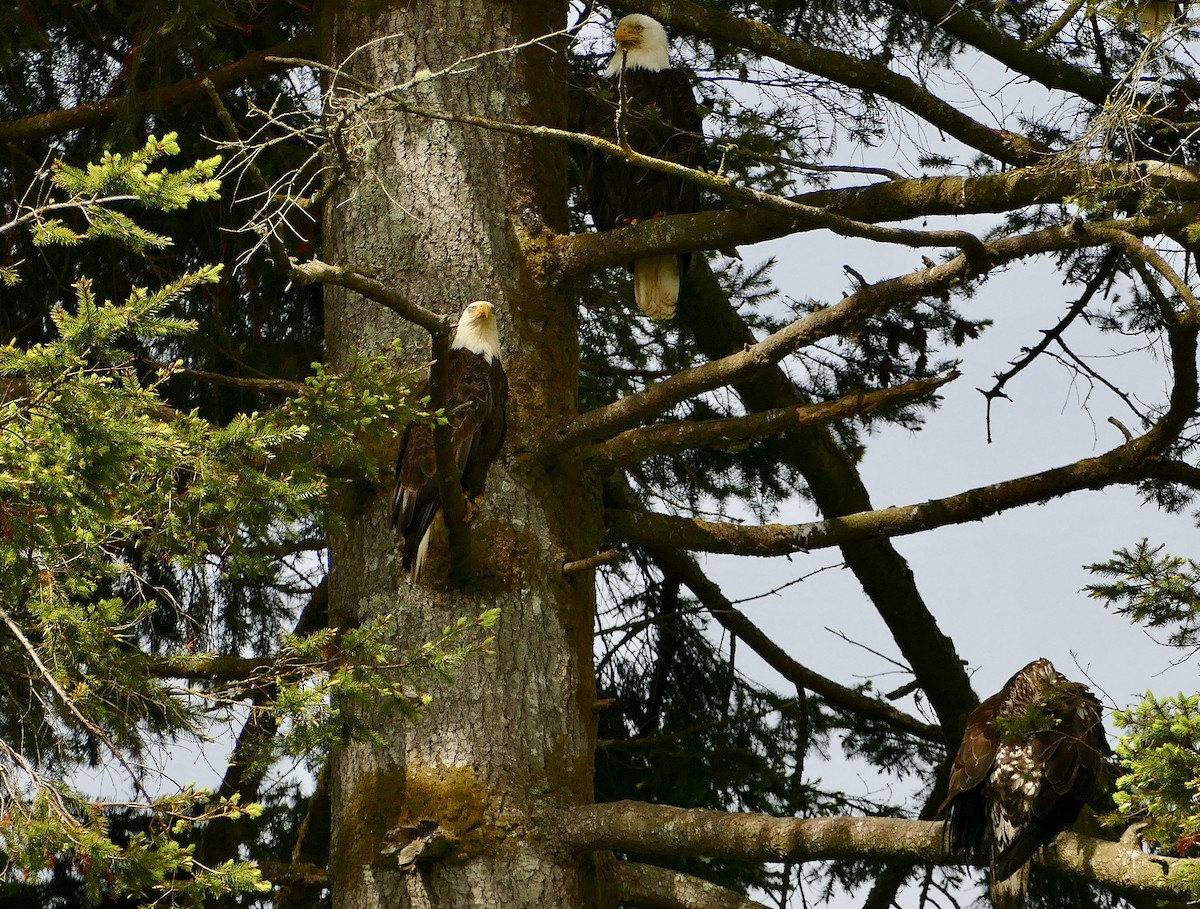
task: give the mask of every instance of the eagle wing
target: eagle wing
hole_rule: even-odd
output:
[[[938,815],[946,818],[947,827],[946,832],[949,848],[955,852],[974,852],[983,845],[989,822],[984,787],[1000,746],[1000,735],[994,723],[1003,692],[991,696],[974,709],[967,720],[962,741],[951,768],[947,794],[938,810]]]
[[[501,362],[495,358],[489,363],[485,358],[467,351],[460,351],[464,356],[451,360],[452,383],[465,400],[450,416],[456,461],[464,491],[470,498],[476,498],[483,493],[488,470],[502,447],[507,428],[506,416],[508,392],[508,381]]]
[[[482,356],[463,348],[451,350],[448,363],[448,391],[445,412],[451,428],[451,442],[460,479],[465,493],[473,498],[482,494],[488,469],[500,450],[506,433],[507,379],[499,359],[494,357],[490,363]],[[392,527],[403,536],[402,566],[407,570],[412,567],[421,543],[441,507],[440,491],[438,487],[432,429],[428,424],[413,424],[406,429],[397,461],[395,486],[392,498]]]
[[[624,75],[624,88],[628,101],[624,122],[627,143],[634,151],[693,167],[702,165],[704,151],[702,117],[693,92],[690,75],[680,68],[657,71],[629,70]],[[628,164],[597,149],[576,147],[573,152],[595,226],[600,230],[616,228],[623,219],[645,219],[657,214],[674,214],[700,211],[702,201],[699,187],[691,181]],[[617,142],[617,117],[620,98],[618,80],[594,77],[576,87],[570,124],[574,130]]]

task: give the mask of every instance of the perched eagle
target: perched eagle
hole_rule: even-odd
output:
[[[500,357],[498,327],[493,304],[478,300],[465,308],[450,347],[445,413],[451,428],[452,444],[462,487],[470,501],[482,496],[488,470],[500,451],[505,437],[508,382]],[[414,579],[420,575],[426,558],[430,528],[441,507],[431,425],[411,423],[405,432],[396,466],[396,481],[391,503],[392,526],[403,538],[402,565]]]
[[[658,20],[635,13],[620,19],[615,35],[617,50],[600,77],[579,95],[578,121],[571,124],[579,131],[621,143],[621,135],[632,150],[694,168],[701,162],[702,121],[687,71],[670,67],[667,34]],[[581,169],[584,189],[596,229],[606,230],[658,216],[700,211],[701,201],[698,185],[681,178],[634,166],[593,148],[578,148],[575,153]],[[638,259],[633,264],[635,298],[639,308],[652,318],[667,319],[674,316],[681,278],[690,259],[688,255],[669,254]]]
[[[946,817],[947,842],[953,852],[989,857],[990,896],[997,909],[1017,909],[1024,905],[1030,856],[1073,823],[1083,805],[1102,793],[1108,774],[1111,753],[1101,721],[1101,704],[1085,685],[1069,681],[1046,659],[1037,659],[1016,673],[999,692],[981,703],[968,718],[963,740],[952,766],[948,794],[938,812]]]

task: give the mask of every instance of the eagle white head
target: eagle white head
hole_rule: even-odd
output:
[[[624,17],[619,21],[615,34],[617,49],[603,73],[604,77],[613,77],[621,71],[623,62],[626,69],[642,69],[655,72],[670,68],[668,39],[664,27],[656,20],[644,14],[632,14]]]
[[[465,349],[482,356],[490,363],[495,359],[500,359],[500,351],[498,325],[493,304],[487,301],[474,301],[463,310],[450,349]]]

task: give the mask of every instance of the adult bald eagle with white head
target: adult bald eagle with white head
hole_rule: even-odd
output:
[[[464,309],[451,344],[448,363],[448,384],[444,411],[450,426],[455,462],[463,490],[470,501],[477,501],[483,494],[488,470],[500,451],[505,437],[508,382],[501,360],[497,320],[493,304],[477,300]],[[438,484],[432,427],[428,423],[410,424],[404,435],[396,467],[396,481],[391,503],[392,527],[403,537],[402,566],[414,579],[420,576],[427,556],[431,526],[442,506]]]
[[[580,108],[574,127],[579,131],[620,143],[622,135],[631,150],[694,168],[701,163],[703,142],[702,123],[688,71],[670,66],[667,33],[658,21],[641,13],[622,17],[614,34],[617,48],[600,77],[579,97]],[[595,149],[580,146],[574,150],[581,169],[583,186],[596,229],[608,230],[663,215],[697,212],[702,207],[699,187],[691,181],[633,165]],[[691,255],[671,253],[638,259],[633,262],[635,300],[639,308],[654,319],[674,317],[681,281]]]

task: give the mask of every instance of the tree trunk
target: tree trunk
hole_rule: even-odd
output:
[[[345,536],[334,544],[330,616],[342,625],[393,615],[395,642],[404,653],[435,637],[457,618],[501,607],[495,655],[467,661],[450,684],[424,680],[434,699],[421,719],[403,722],[381,710],[370,716],[386,745],[353,745],[336,754],[333,766],[333,838],[330,871],[335,907],[590,906],[589,872],[539,830],[539,808],[590,802],[593,745],[591,643],[595,597],[592,573],[562,576],[562,563],[594,553],[601,534],[599,492],[569,460],[548,471],[528,454],[532,442],[575,416],[578,347],[575,315],[519,246],[543,224],[562,231],[567,217],[565,149],[435,119],[377,109],[347,143],[348,158],[362,161],[326,208],[326,258],[373,269],[380,279],[423,306],[454,316],[472,299],[489,299],[498,305],[502,347],[511,386],[508,438],[470,529],[476,569],[466,586],[450,585],[436,533],[424,579],[414,584],[402,573],[383,488],[349,512]],[[511,46],[563,27],[566,4],[533,0],[427,0],[423,3],[328,5],[322,19],[324,60],[375,86],[404,83],[424,68],[436,74],[462,58]],[[562,41],[478,58],[454,75],[438,75],[402,92],[404,106],[559,126],[564,119],[566,77]],[[428,338],[381,307],[341,290],[326,289],[329,360],[343,369],[359,351],[376,351],[400,336],[413,364],[428,358]],[[344,79],[327,93],[327,120],[360,89]],[[430,821],[443,828],[424,851],[412,831],[388,832]],[[418,858],[402,870],[398,855],[406,845]]]

